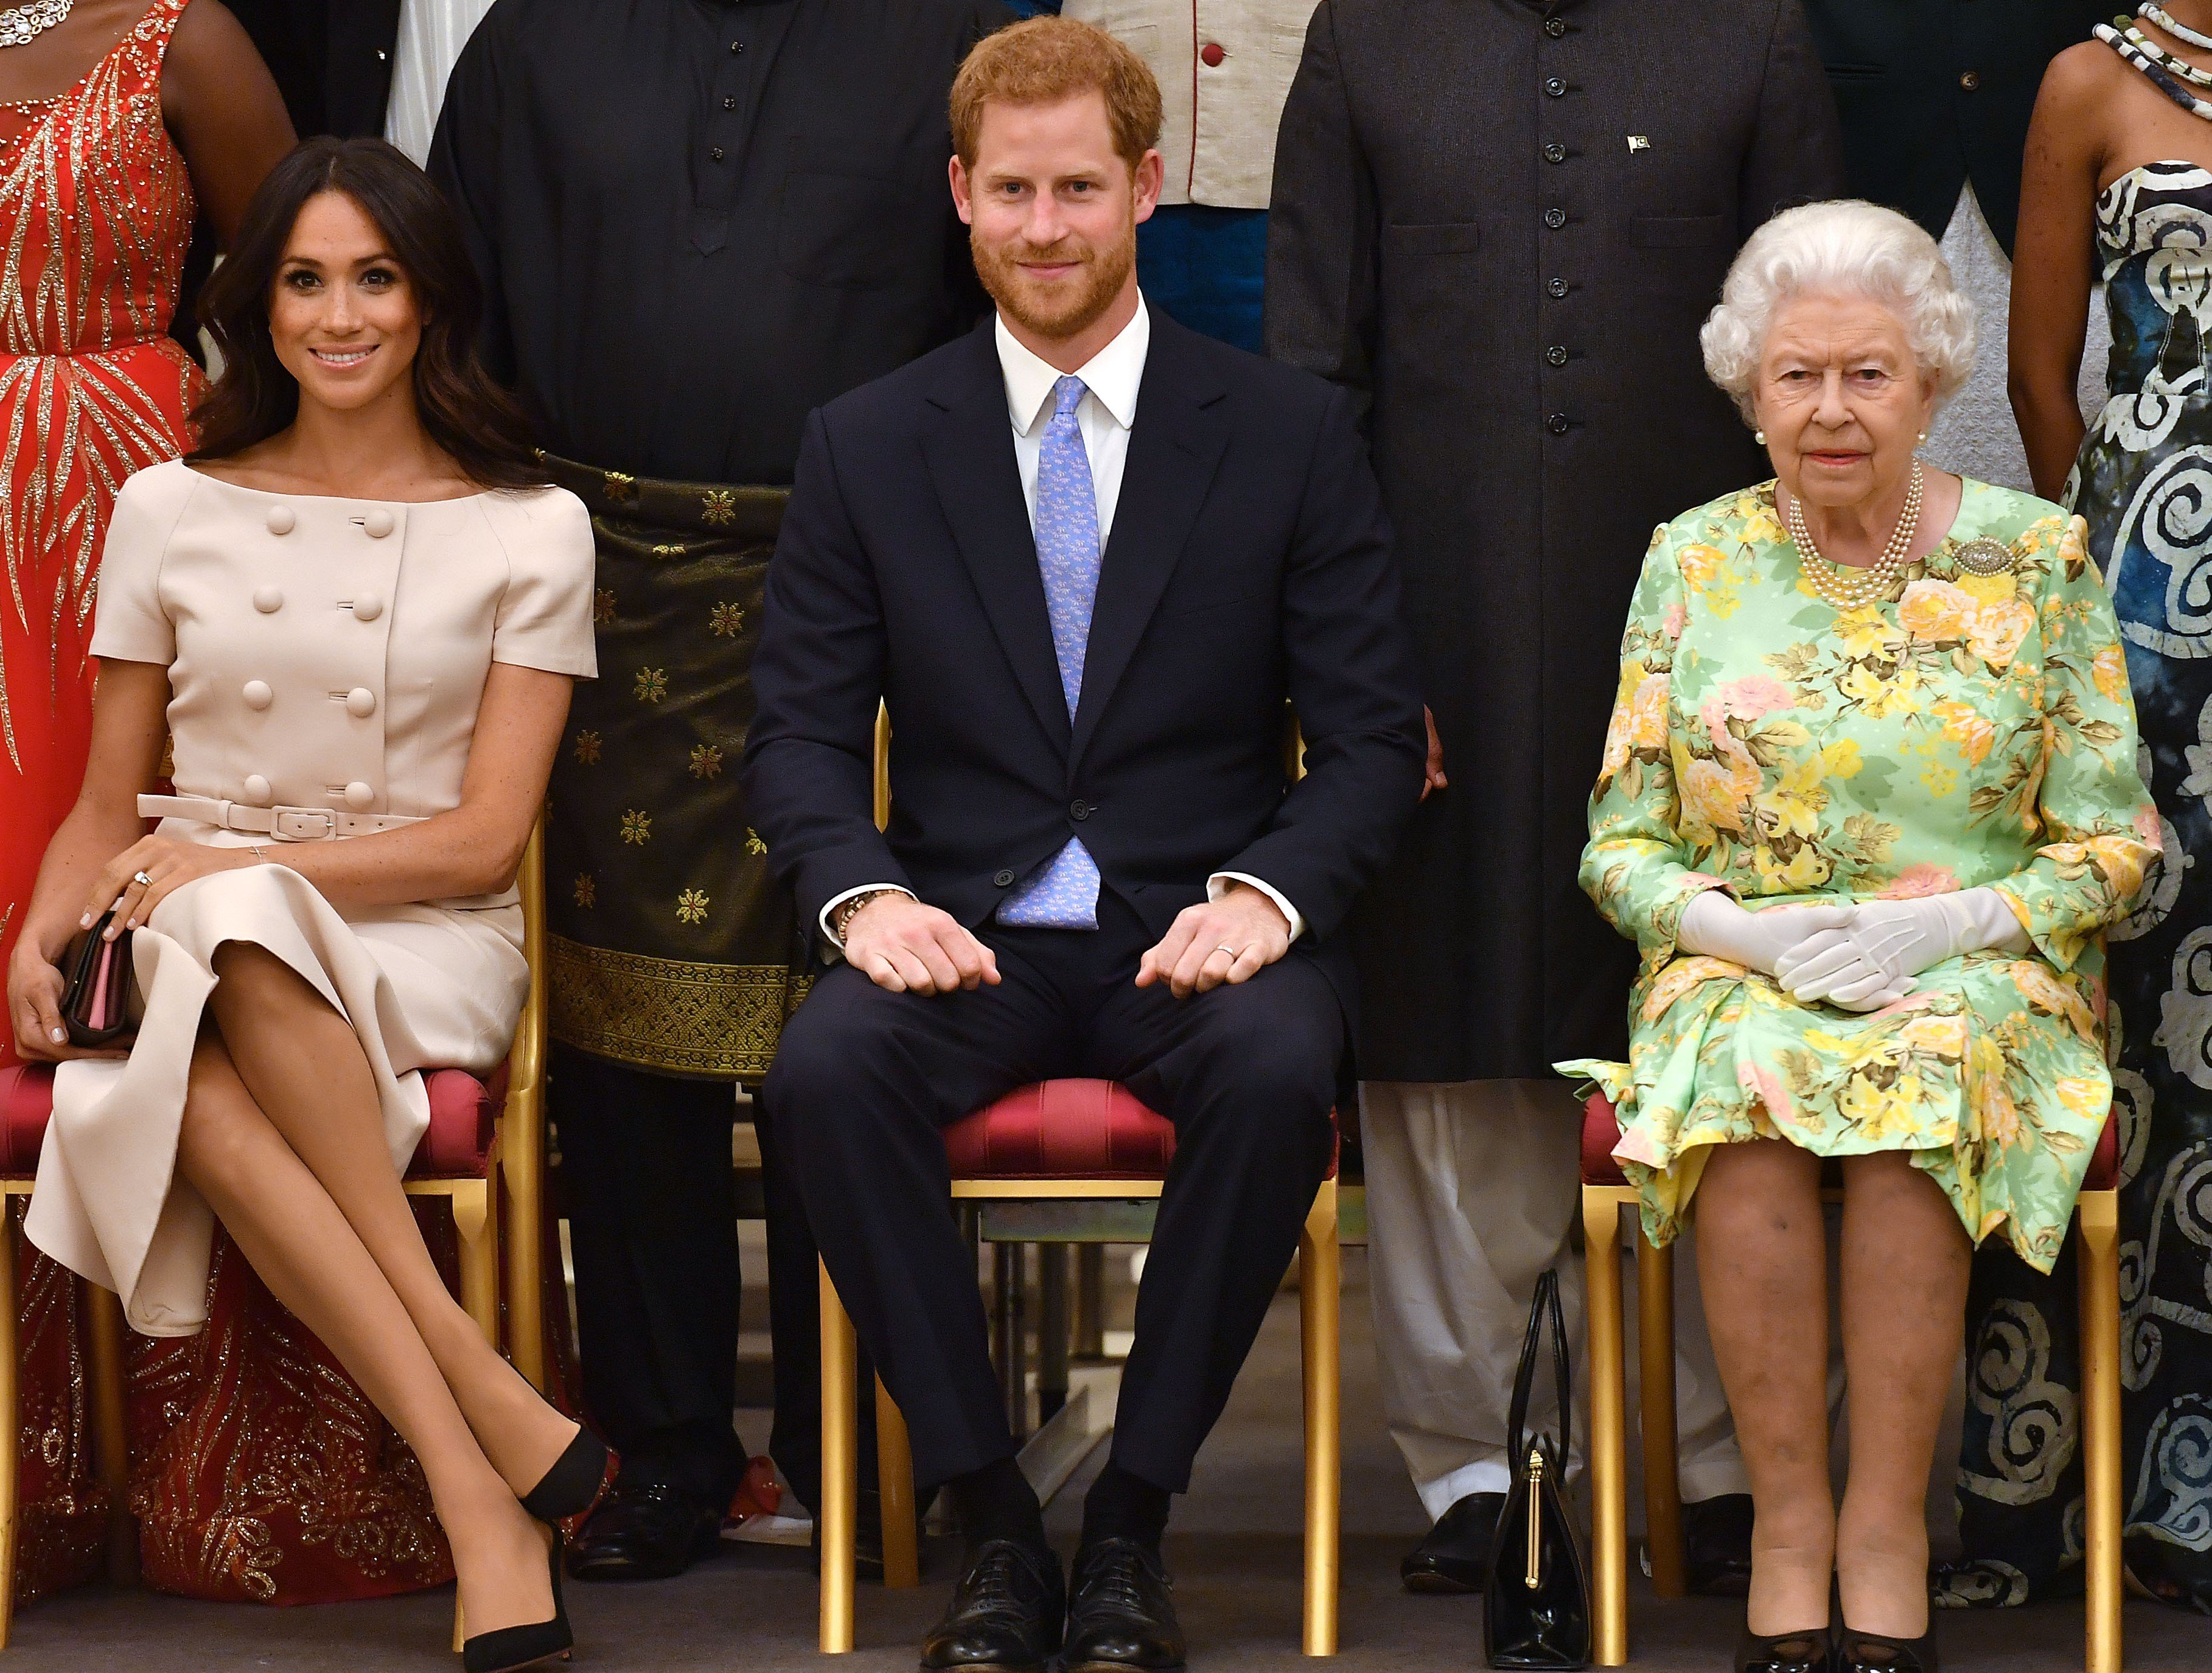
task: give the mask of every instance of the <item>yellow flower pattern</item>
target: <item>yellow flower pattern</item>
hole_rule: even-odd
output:
[[[704,922],[708,915],[709,897],[705,892],[695,888],[684,889],[678,896],[676,909],[677,917],[684,924],[696,925]]]
[[[642,845],[649,841],[651,834],[651,814],[640,810],[628,810],[622,816],[620,828],[621,839],[625,844]]]
[[[722,752],[717,745],[702,744],[694,745],[690,753],[689,771],[696,779],[710,780],[718,776],[723,767],[724,760]]]
[[[2104,1047],[2103,929],[2127,914],[2157,851],[2158,820],[2136,772],[2135,719],[2113,616],[2076,520],[2032,497],[1969,481],[1956,523],[1936,551],[1909,569],[1898,601],[1838,612],[1811,592],[1765,484],[1691,512],[1656,532],[1629,617],[1616,703],[1592,805],[1582,882],[1609,921],[1640,945],[1644,969],[1631,999],[1631,1061],[1561,1064],[1600,1083],[1619,1108],[1623,1135],[1615,1153],[1642,1194],[1645,1227],[1662,1242],[1674,1236],[1710,1146],[1780,1135],[1826,1157],[1903,1148],[1947,1193],[1972,1237],[2001,1233],[2039,1270],[2055,1260],[2112,1092]],[[1897,1004],[1867,1016],[1796,1001],[1763,974],[1675,947],[1681,909],[1701,890],[1721,886],[1753,908],[1792,901],[1912,897],[1982,886],[1996,887],[2030,934],[2031,955],[1975,954],[1935,967]],[[1978,575],[1957,563],[1959,548],[1984,536],[2011,550],[2010,572]]]

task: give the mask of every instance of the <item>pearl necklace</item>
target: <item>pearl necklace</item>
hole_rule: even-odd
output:
[[[1790,535],[1798,548],[1802,569],[1818,595],[1839,613],[1887,599],[1905,567],[1917,532],[1923,502],[1924,471],[1916,459],[1902,514],[1879,560],[1864,569],[1835,563],[1821,555],[1807,526],[1801,496],[1791,495],[1786,518]]]
[[[2137,9],[2137,15],[2147,20],[2178,40],[2190,45],[2212,50],[2212,37],[2179,24],[2169,15],[2156,0],[2142,0]]]
[[[76,0],[31,0],[31,3],[16,5],[0,11],[0,49],[26,45],[69,17]]]

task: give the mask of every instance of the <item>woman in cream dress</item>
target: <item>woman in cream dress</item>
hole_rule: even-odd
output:
[[[22,1055],[63,1060],[27,1235],[58,1261],[119,1293],[137,1329],[175,1335],[203,1326],[212,1226],[219,1220],[275,1294],[324,1341],[416,1452],[451,1544],[467,1621],[469,1673],[535,1665],[570,1644],[543,1522],[586,1508],[605,1465],[605,1448],[542,1401],[482,1338],[443,1286],[403,1195],[400,1177],[428,1121],[423,1068],[489,1072],[507,1054],[528,985],[514,882],[576,678],[592,675],[591,532],[580,502],[539,486],[519,418],[472,359],[477,287],[443,203],[416,169],[380,141],[313,141],[271,173],[208,299],[228,371],[201,415],[202,451],[134,476],[117,501],[92,649],[101,663],[91,759],[80,800],[49,848],[8,989]],[[112,906],[132,941],[139,1026],[126,1054],[70,1051],[58,1017],[65,947]],[[142,796],[169,736],[175,795]]]

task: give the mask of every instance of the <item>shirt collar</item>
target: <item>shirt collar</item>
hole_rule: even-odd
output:
[[[1122,429],[1132,429],[1149,344],[1149,313],[1140,292],[1136,313],[1119,334],[1075,374]],[[1012,335],[1001,315],[995,322],[995,335],[1012,423],[1022,435],[1030,435],[1049,415],[1054,386],[1063,374],[1025,347]]]

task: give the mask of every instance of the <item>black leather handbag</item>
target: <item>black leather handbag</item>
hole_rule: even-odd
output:
[[[1494,1542],[1484,1623],[1487,1664],[1499,1669],[1576,1670],[1589,1667],[1592,1647],[1591,1603],[1587,1573],[1563,1477],[1571,1435],[1572,1404],[1568,1352],[1556,1271],[1547,1271],[1539,1278],[1510,1409],[1509,1445],[1515,1475]],[[1548,1320],[1561,1433],[1556,1445],[1547,1435],[1524,1437],[1528,1402]]]
[[[126,930],[111,941],[103,937],[114,916],[112,910],[97,922],[74,954],[61,1008],[64,1025],[72,1043],[81,1048],[95,1048],[110,1043],[131,1028],[128,1010],[132,970],[131,931]]]

